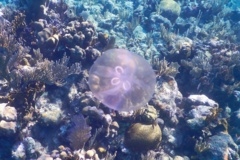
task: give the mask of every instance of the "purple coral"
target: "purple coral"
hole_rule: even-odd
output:
[[[75,150],[77,150],[83,148],[83,147],[87,141],[91,136],[91,127],[86,124],[86,121],[82,114],[78,115],[76,115],[72,117],[72,120],[73,126],[70,130],[70,133],[67,138],[68,138],[69,142],[70,142],[70,146]]]
[[[150,65],[145,59],[124,49],[110,49],[103,53],[103,55],[96,60],[94,64],[91,68],[89,74],[89,85],[91,90],[96,97],[104,104],[110,108],[120,111],[126,111],[135,110],[145,105],[149,100],[154,92],[155,82],[155,74]]]

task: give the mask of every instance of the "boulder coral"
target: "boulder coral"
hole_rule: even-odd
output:
[[[1,103],[0,106],[0,135],[10,136],[11,135],[15,134],[17,130],[17,122],[16,124],[17,116],[17,112],[15,108],[11,106],[7,106],[7,104],[5,103]]]
[[[162,0],[159,5],[161,14],[164,18],[165,17],[171,21],[172,23],[176,21],[175,20],[179,17],[181,10],[181,8],[179,4],[173,0]]]
[[[148,151],[148,150],[157,148],[159,145],[161,141],[162,137],[162,133],[160,128],[158,124],[149,124],[136,123],[132,124],[125,134],[125,136],[124,143],[127,148],[133,151],[142,152]]]

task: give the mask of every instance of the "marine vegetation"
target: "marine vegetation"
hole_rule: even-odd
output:
[[[214,160],[239,159],[240,133],[240,52],[239,35],[240,22],[239,2],[235,0],[104,0],[90,0],[86,1],[72,0],[0,0],[0,159],[17,160],[56,160],[60,159],[69,160],[91,159],[98,160],[121,160],[125,159],[140,160],[171,159]]]

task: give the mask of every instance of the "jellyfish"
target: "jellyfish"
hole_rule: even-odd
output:
[[[115,110],[120,111],[128,111],[135,110],[139,108],[144,106],[151,98],[154,92],[155,85],[156,81],[156,77],[154,72],[151,66],[144,58],[125,49],[111,49],[104,52],[94,63],[89,72],[89,78],[88,82],[90,89],[95,97],[102,103],[108,107]]]

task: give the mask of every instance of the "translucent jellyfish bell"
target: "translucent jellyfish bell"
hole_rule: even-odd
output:
[[[102,56],[97,59],[91,68],[89,72],[89,86],[92,92],[95,96],[98,99],[105,105],[115,110],[122,111],[126,111],[135,110],[139,108],[144,106],[150,99],[154,91],[156,81],[155,78],[155,74],[149,63],[142,57],[124,49],[111,49],[104,52]]]

